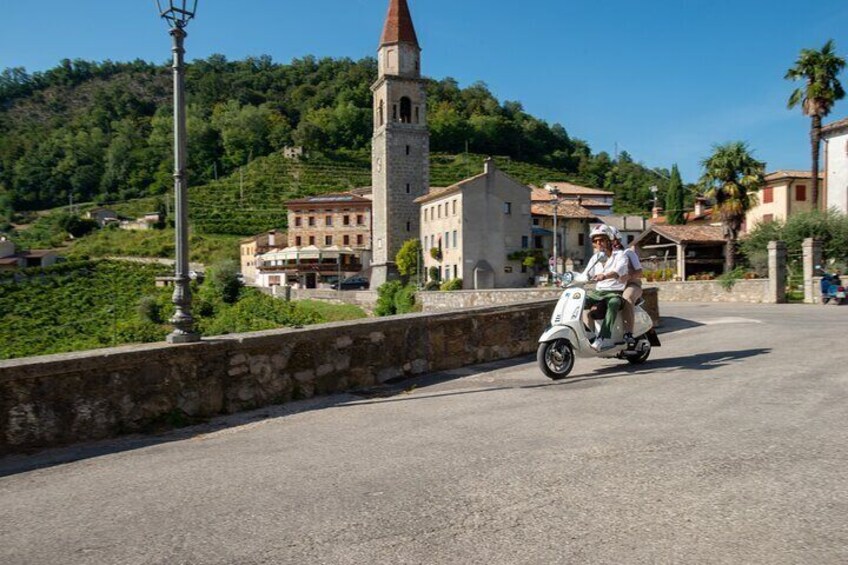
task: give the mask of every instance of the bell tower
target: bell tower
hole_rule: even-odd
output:
[[[429,188],[429,133],[427,125],[425,81],[421,78],[420,63],[421,51],[406,0],[390,0],[388,11],[378,51],[378,79],[372,86],[374,114],[372,149],[372,177],[373,209],[371,289],[374,289],[396,275],[395,256],[405,241],[420,238],[420,214],[415,199],[427,193]]]

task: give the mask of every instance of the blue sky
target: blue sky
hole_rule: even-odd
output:
[[[848,1],[822,0],[807,3],[785,0],[531,0],[408,0],[423,51],[423,72],[434,78],[454,77],[464,86],[483,80],[500,100],[519,100],[528,112],[550,122],[561,122],[572,135],[588,141],[594,151],[624,150],[647,165],[668,167],[677,162],[687,183],[697,180],[700,160],[708,155],[713,144],[734,140],[746,140],[769,169],[809,168],[808,119],[784,106],[793,86],[782,78],[802,47],[819,47],[832,37],[840,54],[848,56]],[[268,53],[279,63],[307,55],[359,58],[374,55],[389,0],[330,0],[303,2],[272,0],[217,1],[199,0],[197,19],[190,24],[187,48],[189,60],[220,52],[231,59]],[[0,25],[0,68],[22,66],[30,72],[50,68],[64,58],[167,61],[170,47],[164,23],[158,21],[154,0],[40,0],[36,3],[4,0]],[[848,116],[848,101],[837,103],[828,121]]]

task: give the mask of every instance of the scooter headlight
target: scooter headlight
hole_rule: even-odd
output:
[[[568,271],[570,272],[566,272],[561,275],[561,281],[563,286],[567,286],[571,284],[574,280],[574,276],[573,272]]]

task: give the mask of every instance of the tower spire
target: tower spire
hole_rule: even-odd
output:
[[[390,44],[403,43],[409,43],[417,47],[419,46],[410,11],[406,0],[390,0],[388,11],[380,43],[381,46]]]

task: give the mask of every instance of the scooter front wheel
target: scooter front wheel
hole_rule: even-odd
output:
[[[553,380],[558,380],[566,378],[573,368],[575,359],[572,346],[568,340],[564,339],[556,339],[551,341],[540,343],[537,352],[537,361],[541,369],[546,376]]]

